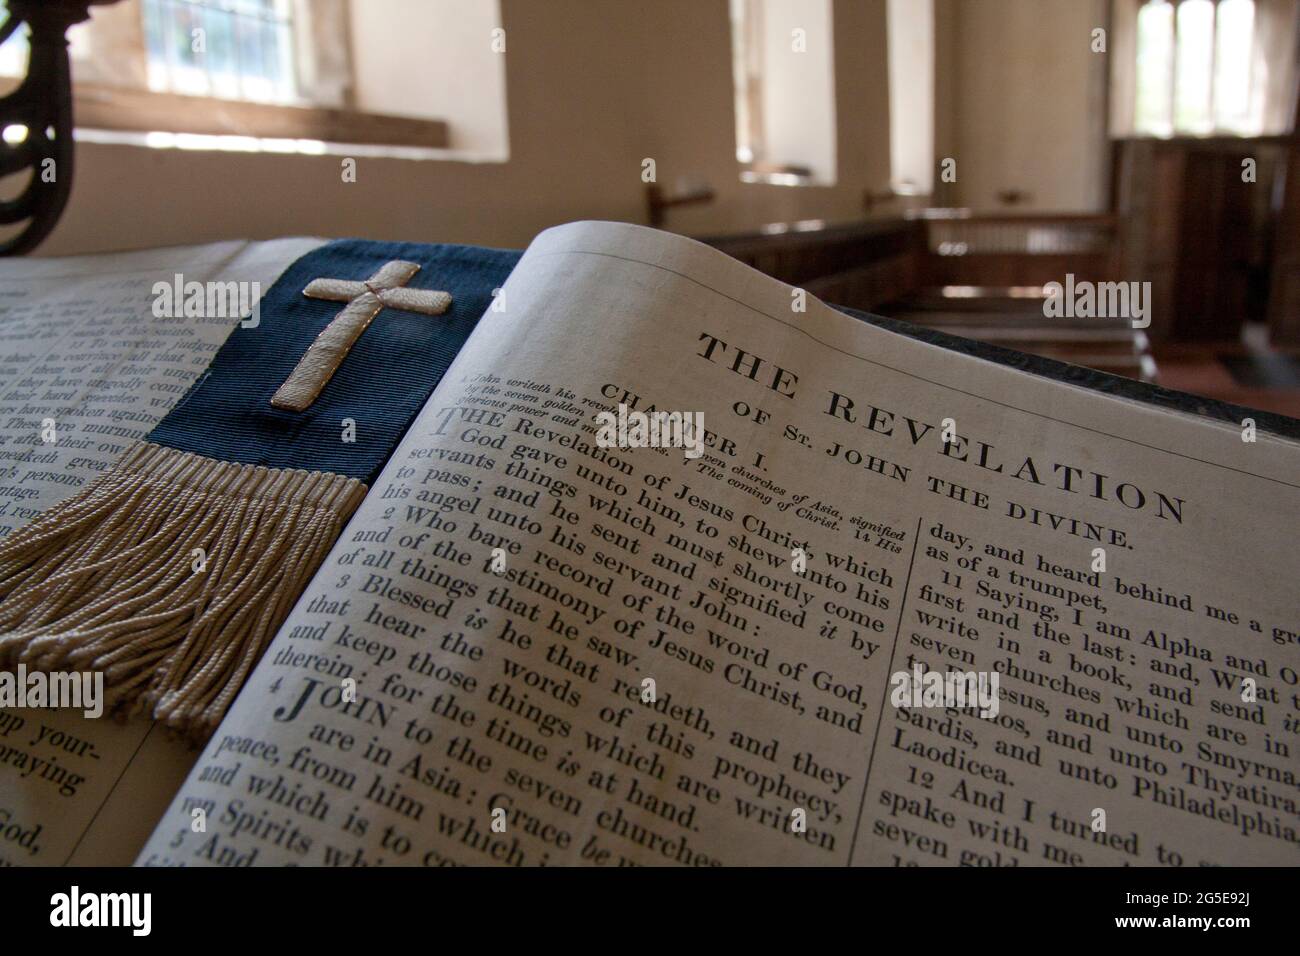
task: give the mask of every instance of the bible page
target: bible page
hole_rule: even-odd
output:
[[[183,297],[156,311],[158,282],[174,290],[177,283],[244,283],[249,294],[270,286],[287,265],[323,242],[305,238],[257,242],[236,241],[126,253],[0,262],[0,536],[6,535],[106,472],[134,442],[144,437],[197,379],[242,315],[185,314]],[[130,864],[197,755],[186,743],[170,740],[148,720],[91,719],[72,709],[0,707],[0,865]]]
[[[1102,395],[940,349],[861,323],[693,241],[628,225],[580,222],[537,237],[273,642],[139,858],[140,864],[627,865],[1114,865],[1293,864],[1300,859],[1297,812],[1300,446],[1271,436]],[[702,415],[703,430],[649,431],[636,413]]]

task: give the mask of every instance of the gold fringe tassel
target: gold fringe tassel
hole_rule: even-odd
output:
[[[0,665],[49,672],[57,670],[103,671],[108,707],[127,713],[144,712],[197,741],[210,735],[367,490],[362,482],[336,474],[235,464],[142,442],[91,484],[0,542]],[[194,571],[195,549],[202,549],[206,570]]]

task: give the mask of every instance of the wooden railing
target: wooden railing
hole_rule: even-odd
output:
[[[1115,216],[1102,214],[993,214],[946,210],[927,210],[918,217],[926,223],[929,283],[937,285],[996,285],[1017,286],[1040,285],[1050,281],[1062,281],[1067,271],[1080,279],[1099,281],[1115,278],[1118,223]]]
[[[1117,278],[1115,250],[1117,223],[1115,216],[1082,214],[985,214],[966,210],[932,209],[904,218],[844,224],[799,223],[770,226],[756,233],[709,238],[703,240],[760,271],[836,303],[869,310],[929,286],[1025,287],[1063,281],[1068,272],[1078,280],[1103,281]]]
[[[1074,275],[1076,281],[1106,281],[1115,279],[1117,221],[1110,215],[980,214],[962,210],[932,209],[903,218],[836,225],[805,223],[769,227],[756,233],[704,240],[755,268],[829,302],[884,314],[958,335],[1147,380],[1156,375],[1146,336],[1122,319],[1049,320],[1043,313],[1043,285]]]
[[[926,222],[929,250],[937,255],[991,254],[1049,255],[1062,254],[1095,254],[1108,252],[1113,245],[1117,228],[1117,217],[1107,214],[1017,214],[975,213],[962,209],[928,209],[915,215]]]
[[[902,297],[924,284],[925,238],[922,222],[893,219],[834,225],[807,222],[768,227],[757,233],[711,238],[702,240],[764,273],[805,290],[822,300],[867,310]]]

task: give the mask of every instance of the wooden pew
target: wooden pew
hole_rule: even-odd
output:
[[[963,210],[927,210],[913,217],[833,225],[810,223],[769,226],[759,232],[703,240],[751,266],[827,301],[935,328],[948,333],[1148,381],[1156,379],[1147,336],[1122,319],[1073,319],[1045,317],[1043,286],[1073,273],[1077,281],[1106,281],[1115,277],[1115,217],[1072,215],[982,215]]]

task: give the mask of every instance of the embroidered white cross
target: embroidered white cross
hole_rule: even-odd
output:
[[[313,280],[303,291],[307,297],[348,303],[319,334],[270,401],[273,406],[290,411],[300,412],[310,407],[376,315],[385,307],[438,316],[448,309],[452,300],[447,292],[403,288],[420,269],[419,264],[394,259],[386,263],[368,279],[361,281],[321,278]]]

